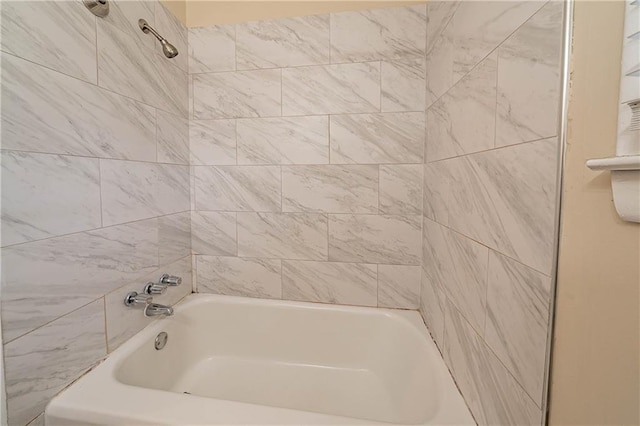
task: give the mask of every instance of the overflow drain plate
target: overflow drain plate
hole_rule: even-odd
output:
[[[168,334],[165,332],[161,332],[156,336],[154,345],[156,350],[160,350],[164,348],[167,342],[168,338]]]

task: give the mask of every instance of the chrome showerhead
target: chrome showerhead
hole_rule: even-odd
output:
[[[168,58],[173,58],[178,55],[179,52],[178,52],[177,48],[170,43],[165,39],[163,39],[159,41],[161,42],[164,55]]]
[[[170,43],[163,37],[158,34],[156,30],[149,25],[145,19],[139,19],[138,23],[140,28],[145,34],[150,32],[159,40],[162,45],[164,55],[168,58],[173,58],[179,54],[177,48]]]

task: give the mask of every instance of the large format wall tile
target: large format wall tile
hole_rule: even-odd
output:
[[[331,58],[333,62],[364,61],[380,59],[391,59],[410,56],[419,57],[424,55],[426,38],[426,6],[424,4],[414,6],[393,8],[375,9],[361,11],[336,13],[331,14]]]
[[[2,54],[2,145],[4,149],[136,160],[155,161],[156,150],[155,131],[155,113],[153,108],[23,60],[6,54]]]
[[[434,161],[446,158],[494,148],[496,112],[496,89],[497,55],[493,54],[488,57],[468,74],[441,98],[427,110],[426,125],[426,161]]]
[[[487,343],[537,404],[542,405],[549,313],[551,278],[492,251],[489,258],[487,301],[487,317],[485,337]]]
[[[144,283],[152,281],[156,282],[163,273],[182,277],[182,284],[176,287],[172,287],[162,295],[153,295],[153,302],[168,305],[173,305],[192,292],[191,261],[191,255],[169,264],[162,265],[154,271],[136,280],[126,284],[106,295],[104,300],[105,306],[106,328],[108,352],[111,353],[127,340],[132,337],[155,319],[147,318],[142,314],[140,309],[131,308],[124,305],[123,300],[125,295],[132,291],[139,291]]]
[[[189,137],[191,160],[191,164],[196,165],[231,165],[236,164],[236,124],[235,120],[189,120]]]
[[[96,62],[95,58],[96,48],[95,17],[75,1],[11,1],[3,3],[2,12],[2,50],[63,73],[92,83],[96,83]]]
[[[476,2],[456,2],[452,1],[445,5],[433,4],[432,8],[437,8],[436,16],[428,22],[429,46],[427,57],[427,105],[431,104],[443,94],[497,47],[515,30],[531,17],[545,3],[540,1]],[[445,23],[438,22],[438,17],[444,17]]]
[[[423,111],[425,108],[425,78],[426,66],[425,59],[423,57],[414,59],[404,59],[400,61],[381,63],[381,110],[384,112],[399,111]]]
[[[327,260],[327,216],[322,214],[302,213],[246,213],[242,212],[237,214],[238,240],[238,255],[245,257],[257,257],[291,259],[312,260]]]
[[[193,75],[193,89],[194,93],[193,106],[195,119],[231,118],[280,116],[281,112],[281,70],[257,70]]]
[[[183,212],[181,213],[158,217],[158,253],[160,265],[167,264],[191,254],[191,221],[189,212]]]
[[[329,215],[329,261],[397,264],[420,265],[421,241],[421,218],[417,216],[354,215]]]
[[[479,336],[451,304],[447,304],[446,311],[445,350],[443,355],[470,409],[479,425],[539,425],[542,420],[542,413],[533,401],[520,386]]]
[[[219,26],[188,28],[189,56],[189,73],[200,73],[235,70],[236,62],[235,25],[217,25]]]
[[[2,316],[3,337],[5,341],[16,338],[49,322],[154,269],[158,266],[158,234],[157,219],[143,221],[12,246],[2,249],[3,266],[2,273]]]
[[[99,176],[99,160],[87,158],[2,151],[2,213],[2,245],[4,246],[101,227],[101,217]]]
[[[309,116],[304,117],[269,118],[259,119],[243,119],[237,121],[237,140],[238,164],[325,164],[329,162],[329,133],[327,116]]]
[[[418,215],[422,214],[422,197],[423,165],[379,165],[379,209],[382,214]]]
[[[560,66],[562,19],[563,2],[550,2],[537,13],[511,36],[498,50],[498,94],[496,128],[496,146],[502,146],[554,136],[558,130],[557,126],[560,89]]]
[[[188,111],[187,74],[171,63],[169,59],[140,45],[137,40],[122,32],[111,25],[98,19],[97,23],[98,45],[98,79],[99,85],[122,95],[128,96],[145,103],[187,118]]]
[[[417,309],[419,304],[421,279],[421,266],[391,265],[378,265],[378,307],[410,309]]]
[[[448,225],[449,220],[448,203],[448,199],[450,195],[449,188],[449,179],[446,175],[454,169],[448,165],[455,163],[451,161],[442,161],[438,162],[425,164],[423,172],[423,216],[444,225]]]
[[[439,287],[434,282],[429,279],[424,267],[421,267],[420,312],[431,335],[441,352],[444,353],[444,337],[445,315],[446,297]]]
[[[375,62],[314,66],[282,69],[282,115],[333,114],[375,112],[380,110],[380,62]]]
[[[451,161],[447,166],[451,174],[447,207],[450,227],[543,273],[550,273],[552,267],[556,189],[557,157],[557,140],[552,138],[472,155]]]
[[[425,113],[410,112],[402,113],[360,114],[331,116],[330,124],[331,146],[330,162],[338,164],[355,163],[422,163],[425,137]]]
[[[155,37],[149,33],[146,34],[140,30],[138,20],[143,17],[151,26],[156,27],[155,18],[155,5],[158,1],[138,0],[127,0],[123,1],[111,1],[108,15],[100,19],[108,23],[134,39],[149,50],[154,49],[155,45]]]
[[[427,2],[427,19],[426,34],[427,38],[426,43],[426,51],[428,55],[434,46],[436,41],[445,29],[462,1],[458,0],[446,1],[437,1],[435,0]]]
[[[163,215],[181,212],[189,210],[189,173],[188,166],[144,163],[110,160],[101,160],[101,186],[103,221],[105,226]]]
[[[159,110],[156,111],[157,124],[157,161],[162,163],[189,164],[189,124],[187,119]]]
[[[224,256],[233,256],[237,254],[236,212],[221,212],[193,211],[191,214],[191,236],[192,240],[191,244],[193,253],[198,254]]]
[[[324,64],[329,63],[330,46],[329,15],[316,15],[310,16],[287,18],[238,24],[236,29],[237,69],[273,68],[294,66]]]
[[[200,292],[263,298],[280,298],[282,293],[281,272],[281,261],[272,259],[246,259],[234,257],[219,257],[198,255],[197,260],[197,278],[198,288]]]
[[[425,218],[423,224],[423,230],[425,245],[423,251],[423,263],[425,284],[440,290],[451,300],[473,327],[481,333],[484,329],[487,287],[487,269],[489,250],[485,247],[446,228]]]
[[[50,398],[74,381],[77,377],[94,365],[106,355],[104,308],[104,301],[100,299],[27,335],[4,346],[9,423],[15,425],[24,425],[39,415],[44,409]]]
[[[196,206],[198,210],[237,211],[281,211],[281,171],[279,166],[200,166],[195,168],[195,188]]]
[[[179,53],[176,57],[167,60],[172,64],[176,66],[186,73],[188,70],[189,55],[188,54],[188,29],[163,5],[161,1],[155,1],[152,3],[155,7],[155,29],[173,44],[177,49]],[[162,52],[162,48],[159,42],[156,41],[155,48],[155,52],[163,58],[167,59]]]
[[[348,166],[328,165],[318,166],[290,166],[282,168],[282,211],[306,211],[336,213],[378,213],[378,167],[371,165],[352,165]]]
[[[377,274],[376,265],[366,264],[304,261],[283,261],[282,268],[282,295],[284,299],[315,302],[376,306],[377,302]]]

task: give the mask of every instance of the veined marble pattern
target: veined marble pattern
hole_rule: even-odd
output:
[[[487,320],[485,332],[486,342],[532,398],[538,406],[542,406],[549,314],[551,278],[531,269],[491,250],[489,258],[489,266],[487,300]]]
[[[410,309],[417,309],[419,304],[421,279],[421,266],[391,265],[378,265],[378,307]]]
[[[157,218],[143,221],[12,246],[2,249],[3,264],[2,277],[2,315],[3,337],[5,342],[14,339],[88,303],[104,294],[157,268],[158,264],[158,231]]]
[[[146,34],[141,31],[139,27],[138,20],[143,17],[150,25],[156,28],[155,17],[155,5],[159,2],[156,0],[151,1],[143,0],[125,0],[123,1],[114,1],[110,2],[109,14],[101,19],[125,33],[150,50],[155,48],[155,37],[150,34]]]
[[[377,306],[377,272],[376,265],[366,264],[304,261],[283,261],[282,268],[282,298],[291,300],[371,306]]]
[[[157,122],[157,161],[162,163],[189,164],[189,123],[187,119],[159,110],[156,111]]]
[[[131,97],[142,102],[184,117],[188,115],[188,96],[187,87],[188,81],[186,73],[174,65],[164,56],[142,46],[136,40],[107,23],[97,20],[98,46],[98,77],[99,85],[122,95]]]
[[[324,114],[359,113],[380,111],[380,62],[367,62],[362,63],[311,66],[295,68],[287,68],[282,70],[282,114],[286,116],[295,115]]]
[[[200,73],[235,70],[236,60],[235,25],[219,25],[215,26],[191,28],[188,29],[189,54],[189,73]]]
[[[392,59],[411,56],[424,56],[426,37],[426,5],[421,5],[336,13],[331,14],[331,59],[335,62],[364,61],[383,59]]]
[[[294,117],[251,119],[245,119],[237,120],[237,140],[238,164],[327,164],[329,160],[329,133],[327,116],[309,116],[307,117]]]
[[[560,90],[560,73],[562,20],[563,6],[562,2],[549,2],[499,47],[498,54],[498,94],[496,128],[496,146],[502,146],[554,136],[557,132],[558,113]]]
[[[103,225],[105,226],[189,210],[189,173],[188,166],[131,162],[114,160],[100,160]]]
[[[552,138],[539,141],[516,145],[452,160],[447,164],[446,169],[450,184],[447,205],[450,227],[541,272],[549,274],[552,268],[557,162],[557,138]]]
[[[542,413],[531,398],[524,391],[480,337],[458,312],[454,306],[449,303],[446,307],[446,323],[444,356],[450,370],[456,379],[457,384],[465,398],[466,402],[479,425],[540,425],[542,420]]]
[[[543,6],[544,2],[532,1],[511,1],[507,2],[452,2],[447,6],[443,6],[442,15],[448,16],[453,13],[445,28],[434,19],[429,21],[429,52],[427,56],[427,105],[431,104],[442,95],[498,46],[515,30]]]
[[[426,127],[427,131],[426,156],[427,161],[433,161],[493,148],[495,137],[497,54],[492,54],[483,61],[434,104],[427,110]]]
[[[189,140],[190,146],[191,164],[198,165],[232,165],[236,164],[236,120],[189,120]]]
[[[281,69],[272,70],[243,71],[193,75],[194,107],[194,119],[200,119],[254,117],[277,116],[281,115]]]
[[[158,217],[158,253],[160,265],[167,264],[191,254],[191,225],[190,214],[188,211],[176,214]]]
[[[473,327],[481,333],[484,329],[486,308],[488,253],[489,249],[440,225],[425,218],[423,224],[423,263],[425,284],[441,290],[454,304]]]
[[[425,114],[420,112],[407,112],[405,113],[387,113],[343,115],[331,116],[330,123],[330,155],[331,163],[339,164],[356,163],[422,163],[425,140]]]
[[[351,165],[347,166],[331,165],[320,165],[318,166],[290,166],[282,168],[282,210],[289,212],[302,211],[340,213],[378,213],[378,167],[373,165]]]
[[[453,84],[471,70],[477,63],[505,40],[509,35],[526,21],[538,10],[544,5],[544,1],[515,1],[511,2],[488,2],[484,3],[472,2],[461,2],[445,31],[453,41],[454,48],[453,55]]]
[[[444,353],[444,338],[445,316],[446,297],[439,287],[435,283],[428,279],[425,269],[421,266],[421,281],[420,304],[420,311],[429,331],[441,352]]]
[[[236,33],[237,65],[238,69],[273,68],[294,66],[324,64],[329,63],[330,49],[329,15],[315,15],[236,24]]]
[[[281,211],[281,171],[279,166],[197,166],[195,170],[195,188],[196,206],[198,210],[235,211]]]
[[[199,254],[221,256],[235,256],[237,252],[236,212],[223,212],[193,211],[191,214],[191,236],[192,240],[191,244],[193,254]]]
[[[282,293],[281,270],[281,261],[272,259],[246,259],[235,257],[220,257],[197,255],[197,284],[200,292],[263,298],[280,298]]]
[[[96,38],[94,17],[74,1],[10,1],[2,4],[2,50],[28,60],[85,81],[96,84]]]
[[[50,398],[60,391],[106,355],[104,308],[103,300],[100,299],[31,333],[4,346],[8,408],[8,422],[13,425],[24,425],[39,415],[44,409]]]
[[[448,225],[449,220],[448,199],[450,195],[447,174],[450,171],[448,165],[457,159],[450,161],[443,161],[425,164],[423,174],[423,216],[444,225]]]
[[[420,265],[421,245],[421,218],[417,216],[363,215],[333,215],[329,216],[329,261],[395,264]]]
[[[192,289],[191,284],[192,280],[191,273],[191,256],[187,256],[172,263],[163,265],[156,270],[135,281],[128,283],[106,295],[104,300],[106,311],[106,327],[108,351],[110,353],[153,321],[155,319],[144,317],[139,309],[132,309],[123,305],[123,298],[129,291],[140,291],[140,285],[150,281],[156,282],[162,273],[179,276],[183,279],[181,286],[173,287],[162,295],[153,295],[154,303],[173,305],[189,294]]]
[[[156,150],[155,129],[155,112],[153,108],[23,60],[3,53],[2,58],[2,144],[4,149],[138,160],[155,161]]]
[[[311,260],[327,260],[327,216],[322,214],[304,213],[253,213],[239,212],[237,215],[238,255],[242,257],[254,257]]]
[[[422,214],[422,203],[423,165],[415,164],[417,165],[379,165],[379,207],[380,213],[390,214],[418,215]]]
[[[86,158],[2,151],[2,245],[4,246],[101,227],[100,187],[99,182],[99,160]]]
[[[162,46],[156,39],[154,48],[156,53],[164,60],[168,61],[185,72],[189,71],[189,67],[188,30],[172,13],[168,11],[161,1],[155,1],[155,29],[172,43],[178,49],[179,53],[176,57],[170,59],[166,58],[162,52]]]
[[[381,109],[383,112],[406,111],[423,111],[425,108],[425,78],[426,66],[425,57],[411,59],[406,59],[399,61],[381,63]]]
[[[454,0],[450,1],[431,1],[427,2],[427,21],[426,34],[427,38],[426,43],[426,51],[428,55],[437,40],[442,33],[455,13],[461,2],[458,0]]]

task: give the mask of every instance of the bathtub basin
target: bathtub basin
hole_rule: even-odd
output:
[[[102,363],[52,400],[44,415],[48,426],[99,424],[172,424],[179,425],[246,424],[295,424],[299,425],[358,424],[454,425],[475,424],[446,367],[417,312],[194,294],[176,306],[174,316],[155,321],[115,351]],[[169,334],[164,349],[155,350],[156,336],[162,332]]]

